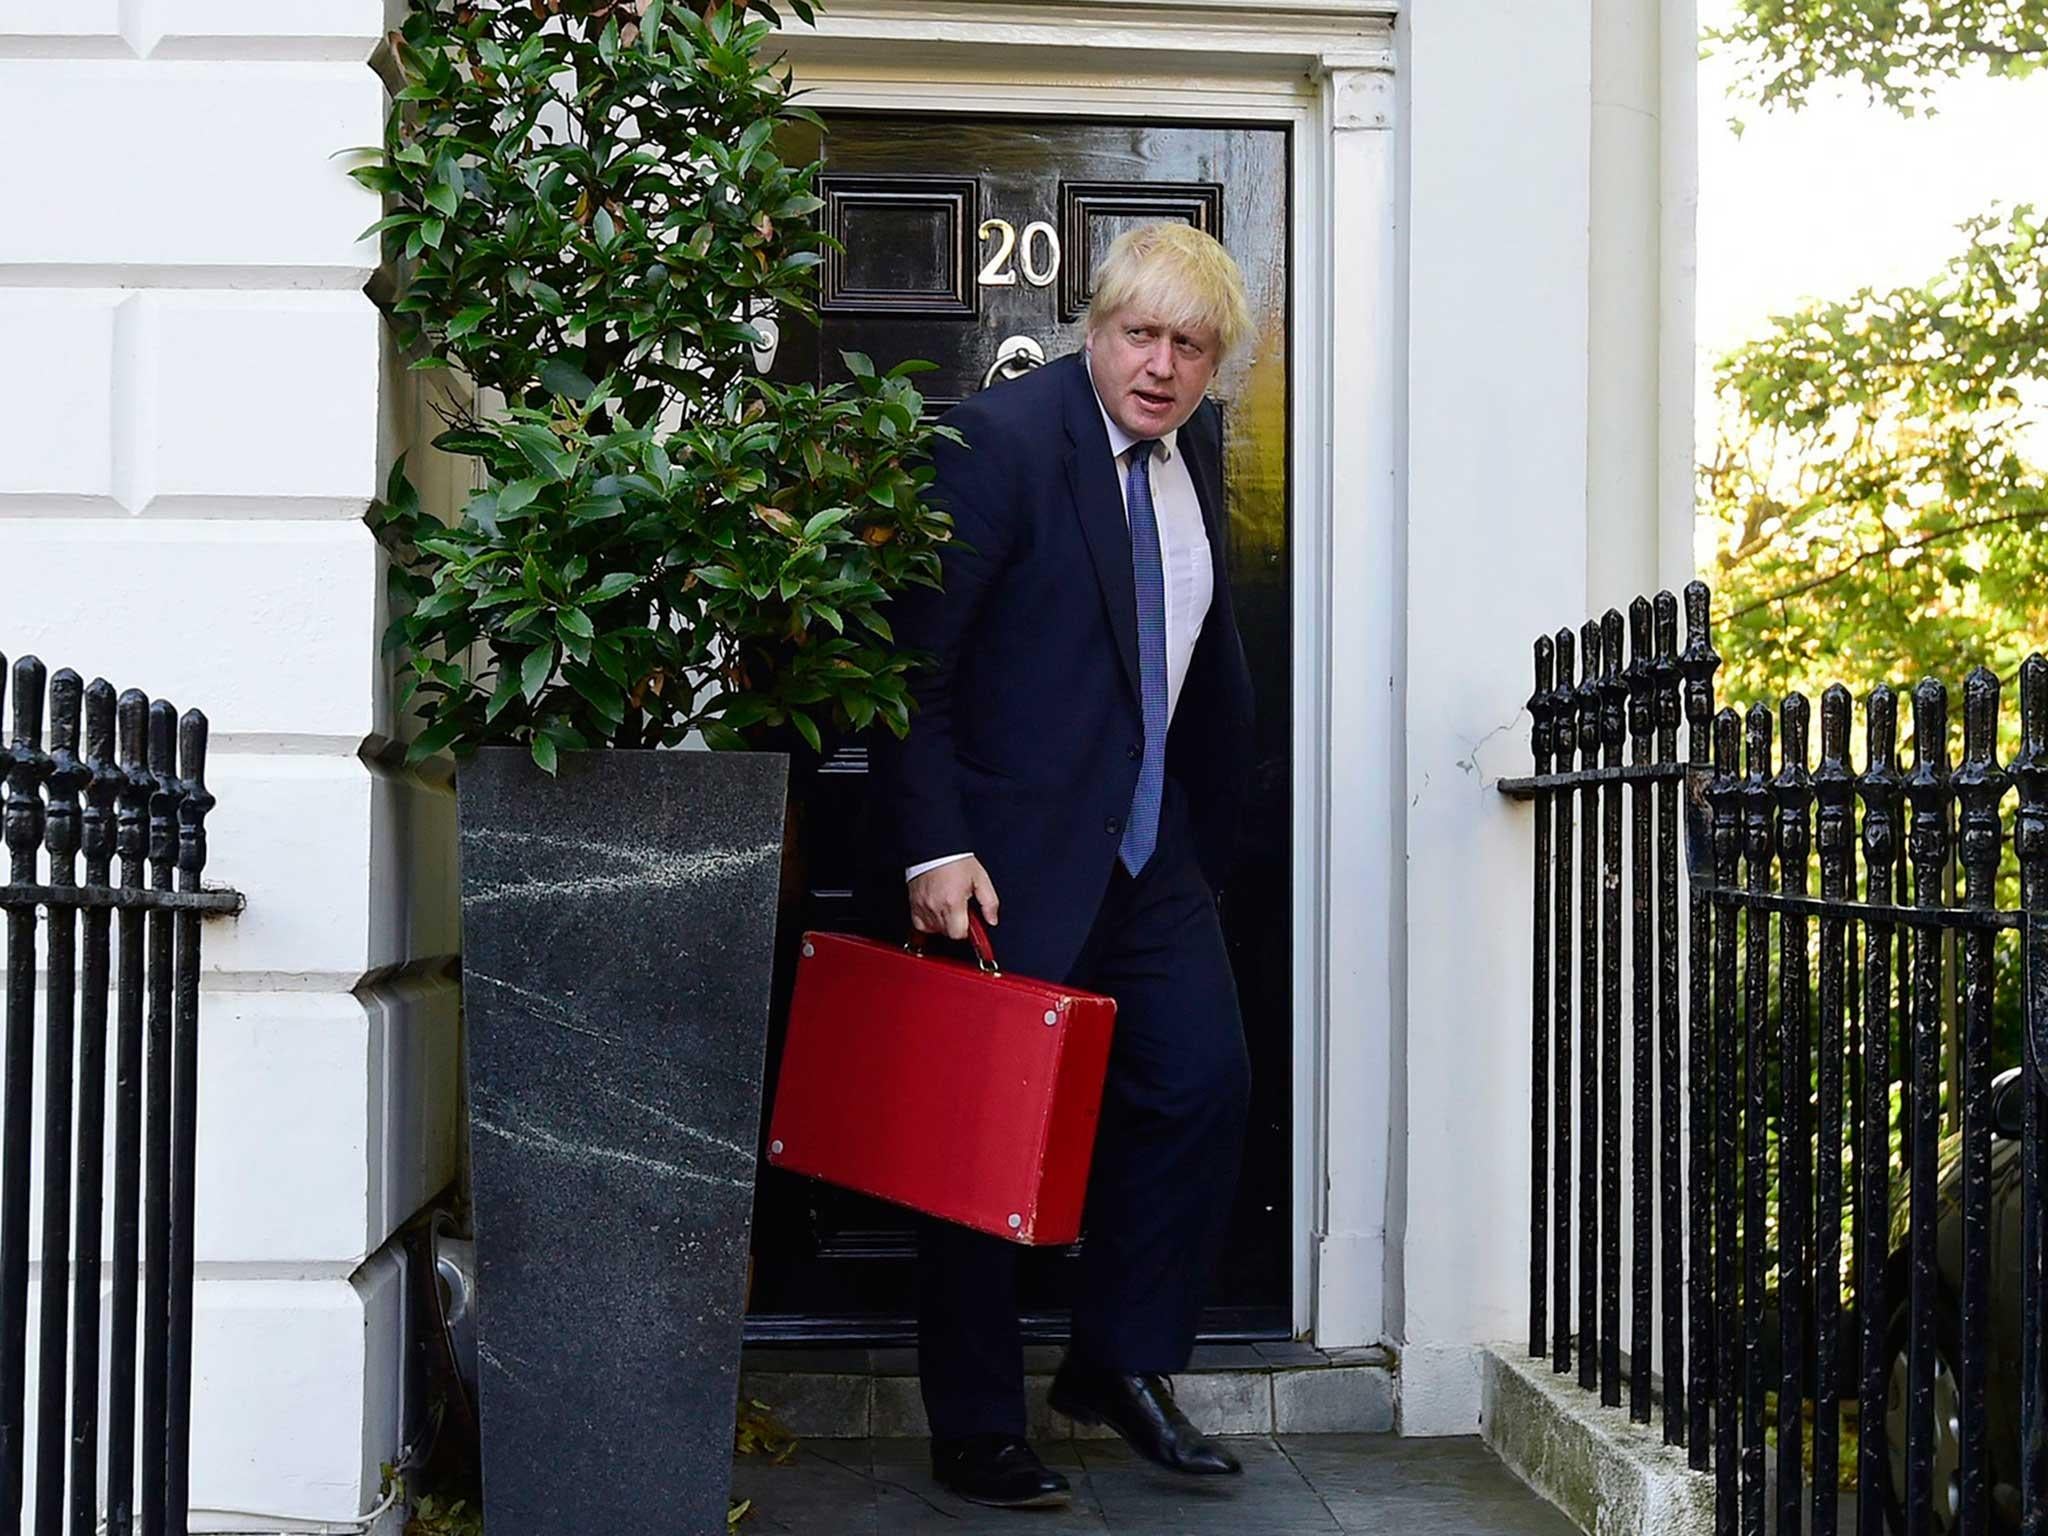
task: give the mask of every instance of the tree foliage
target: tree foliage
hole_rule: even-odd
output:
[[[457,370],[492,408],[458,412],[436,444],[475,461],[482,484],[452,528],[426,514],[399,466],[374,522],[393,555],[391,632],[425,723],[412,755],[519,741],[549,770],[563,748],[673,744],[693,730],[726,747],[762,732],[791,732],[815,749],[830,727],[907,729],[907,668],[878,605],[909,583],[935,581],[949,520],[922,502],[929,428],[907,364],[885,375],[850,356],[851,382],[825,389],[775,384],[755,374],[756,317],[811,315],[827,239],[813,227],[815,166],[786,165],[775,152],[777,126],[810,116],[761,52],[776,20],[768,3],[671,5],[661,0],[422,0],[391,43],[399,80],[378,161],[355,172],[392,210],[374,226],[397,280],[388,311],[415,368]]]
[[[1709,43],[1732,49],[1739,62],[1737,91],[1767,107],[1801,108],[1822,84],[1848,84],[1862,88],[1871,98],[1907,114],[1923,109],[1934,83],[1979,69],[1995,75],[2021,76],[2048,64],[2048,4],[2042,0],[1739,0],[1732,24],[1706,33]]]
[[[1716,544],[1712,558],[1732,697],[1759,697],[1794,686],[1816,687],[1835,675],[1855,684],[1927,673],[1956,680],[1980,660],[2010,678],[2028,651],[2048,647],[2048,478],[2041,466],[2042,402],[2048,398],[2048,223],[2025,206],[1965,223],[1966,248],[1926,284],[1807,305],[1726,356],[1717,368],[1720,438],[1702,473],[1703,498]]]

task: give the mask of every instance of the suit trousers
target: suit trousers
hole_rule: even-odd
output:
[[[1118,1009],[1092,1166],[1073,1304],[1072,1350],[1089,1364],[1119,1372],[1172,1374],[1186,1368],[1206,1287],[1227,1227],[1239,1171],[1249,1088],[1249,1066],[1239,1005],[1212,892],[1197,865],[1181,796],[1169,793],[1158,847],[1136,877],[1118,865],[1068,984],[1114,997]],[[921,1389],[932,1434],[943,1439],[986,1433],[1025,1434],[1026,1423],[1015,1244],[958,1226],[928,1219],[919,1230],[918,1318]]]

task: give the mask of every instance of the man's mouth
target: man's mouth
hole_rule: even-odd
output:
[[[1132,391],[1141,401],[1157,409],[1171,408],[1173,402],[1173,396],[1139,389]]]

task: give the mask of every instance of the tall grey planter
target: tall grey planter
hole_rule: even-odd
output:
[[[787,776],[783,756],[666,751],[565,753],[558,778],[542,775],[522,749],[483,750],[459,772],[466,1037],[477,1251],[483,1499],[488,1536],[723,1536],[726,1517]]]

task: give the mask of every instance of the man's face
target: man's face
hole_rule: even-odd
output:
[[[1182,426],[1199,405],[1220,361],[1217,335],[1212,328],[1178,329],[1140,312],[1126,311],[1111,316],[1091,331],[1087,346],[1090,370],[1098,394],[1111,417],[1134,438],[1155,439]]]

